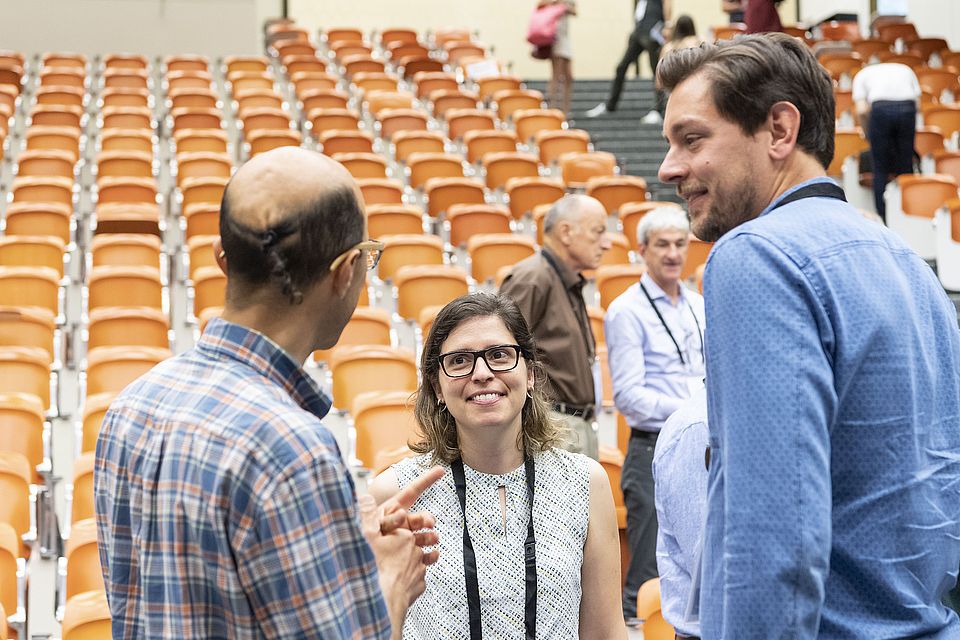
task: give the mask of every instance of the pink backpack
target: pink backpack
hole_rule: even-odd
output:
[[[533,12],[528,26],[527,41],[536,47],[543,47],[552,45],[555,41],[559,19],[567,12],[567,5],[562,3],[539,5]]]

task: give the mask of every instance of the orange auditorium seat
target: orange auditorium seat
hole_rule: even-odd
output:
[[[56,271],[59,277],[63,277],[64,271],[64,260],[65,246],[60,238],[53,236],[23,236],[7,235],[0,238],[0,266],[13,267],[45,267]]]
[[[600,307],[606,309],[613,300],[621,294],[631,285],[637,282],[644,272],[643,266],[635,264],[627,264],[625,265],[606,265],[599,267],[596,271],[596,283],[600,296]]]
[[[407,159],[406,164],[408,169],[409,185],[415,189],[421,189],[428,180],[435,178],[459,178],[464,177],[462,158],[456,155],[445,153],[422,153],[418,152],[410,155]]]
[[[213,153],[226,154],[228,150],[228,140],[226,131],[219,129],[183,129],[174,133],[174,138],[177,154],[192,153]]]
[[[396,132],[392,138],[394,149],[394,156],[398,162],[405,163],[410,155],[414,153],[443,153],[446,149],[446,139],[442,132],[436,131],[425,131],[414,130]]]
[[[32,394],[20,392],[4,391],[0,393],[0,452],[19,454],[27,461],[31,471],[30,482],[39,484],[42,480],[35,468],[43,462],[44,454],[43,434],[44,428],[44,407],[40,398]],[[0,602],[4,601],[0,595]]]
[[[838,128],[835,133],[835,151],[833,159],[827,169],[827,174],[835,177],[842,176],[842,171],[844,162],[847,158],[852,156],[858,158],[860,153],[868,148],[868,142],[864,139],[862,130],[858,127],[852,128]]]
[[[147,266],[126,266],[105,265],[92,268],[88,280],[88,308],[91,310],[102,307],[139,306],[162,309],[163,305],[163,290],[159,269]]]
[[[510,210],[514,218],[518,220],[528,213],[532,213],[533,209],[538,205],[545,204],[551,204],[562,197],[565,192],[562,182],[556,179],[540,177],[522,177],[509,179],[504,187],[509,199]]]
[[[427,117],[424,113],[417,109],[407,108],[388,108],[382,110],[378,115],[381,136],[389,140],[396,133],[407,131],[426,131],[428,128],[428,122]]]
[[[90,245],[90,251],[92,258],[92,266],[110,265],[147,266],[160,269],[161,255],[161,243],[159,238],[151,234],[117,234],[102,234],[94,237]]]
[[[299,131],[290,129],[263,129],[247,133],[248,155],[251,158],[263,153],[281,147],[290,146],[297,147],[301,145],[301,135]]]
[[[209,67],[209,61],[206,56],[186,54],[175,55],[167,56],[164,61],[168,73],[182,71],[207,71]]]
[[[568,153],[576,153],[581,154],[590,152],[590,137],[586,131],[579,129],[572,129],[552,130],[546,129],[538,132],[535,137],[535,143],[538,149],[540,162],[545,165],[557,163],[560,157]]]
[[[369,178],[357,180],[357,182],[362,194],[365,205],[378,204],[402,204],[403,200],[403,186],[399,181],[390,179],[382,179]]]
[[[349,109],[316,109],[308,114],[308,119],[311,124],[311,130],[314,136],[318,137],[325,132],[333,130],[359,129],[359,115],[356,111]]]
[[[120,129],[106,129],[101,131],[101,150],[105,152],[108,151],[132,151],[153,154],[153,136],[151,132],[142,130]]]
[[[362,91],[382,90],[395,91],[398,89],[399,80],[395,74],[380,71],[378,72],[364,72],[356,73],[351,79],[353,84]]]
[[[617,165],[616,157],[612,153],[606,152],[593,152],[589,153],[567,153],[560,157],[559,162],[564,182],[568,188],[580,188],[585,187],[587,182],[592,178],[598,176],[614,176]]]
[[[33,307],[1,306],[0,311],[0,346],[30,347],[43,349],[47,353],[49,362],[53,362],[55,357],[54,341],[55,337],[56,319],[54,315],[50,310],[39,307]]]
[[[75,523],[87,519],[92,520],[94,516],[94,489],[93,485],[94,455],[93,451],[80,454],[73,460],[72,498],[71,507],[71,522]]]
[[[221,307],[225,306],[226,282],[226,276],[218,266],[200,266],[191,275],[194,294],[194,315],[199,317],[204,310],[213,307]]]
[[[0,495],[5,496],[0,502],[0,523],[5,523],[13,528],[19,547],[17,557],[26,558],[30,551],[22,537],[30,531],[30,491],[29,487],[32,476],[28,461],[22,454],[9,452],[0,452]],[[6,603],[6,594],[0,594],[0,598]],[[9,538],[3,542],[5,547],[9,544]]]
[[[598,176],[588,179],[586,187],[586,195],[593,197],[601,202],[608,214],[612,215],[617,213],[624,204],[635,202],[644,202],[647,198],[647,185],[645,179],[634,176]]]
[[[413,81],[416,87],[416,93],[418,98],[423,99],[428,98],[434,90],[442,90],[455,91],[459,89],[459,85],[454,74],[446,72],[431,72],[426,71],[415,74]]]
[[[30,113],[30,125],[78,128],[82,126],[83,111],[80,107],[65,105],[36,105]]]
[[[60,278],[57,272],[49,268],[39,267],[24,267],[0,267],[0,306],[15,306],[40,307],[47,310],[55,315],[59,314],[59,284]]]
[[[478,79],[477,83],[479,94],[482,100],[486,101],[492,98],[496,92],[507,89],[518,90],[523,88],[521,81],[516,76],[506,75],[496,75]]]
[[[504,266],[513,265],[535,253],[536,245],[530,237],[509,234],[491,234],[475,235],[470,238],[467,244],[467,249],[471,262],[471,272],[474,279],[479,282],[492,281],[500,268]]]
[[[337,153],[330,156],[336,161],[341,163],[350,173],[355,179],[368,178],[387,178],[387,163],[383,156],[373,153],[360,152],[356,153]]]
[[[377,454],[405,447],[409,441],[416,439],[420,433],[413,411],[413,403],[410,392],[402,390],[385,392],[375,391],[357,395],[352,403],[351,411],[356,431],[356,456],[365,467],[373,467]]]
[[[405,391],[412,393],[417,387],[417,369],[413,353],[408,350],[384,346],[344,346],[333,350],[330,360],[330,368],[333,380],[332,391],[332,401],[334,406],[345,409],[351,407],[355,398],[362,393],[373,391]]]
[[[410,205],[398,205],[380,204],[378,205],[368,205],[366,209],[368,232],[371,237],[377,238],[385,235],[412,234],[423,233],[423,212],[418,207]]]
[[[430,101],[432,105],[433,114],[439,118],[445,118],[448,111],[463,109],[476,109],[479,102],[479,96],[474,92],[461,89],[434,89],[429,95]]]
[[[643,632],[645,640],[672,640],[676,637],[674,628],[663,619],[660,600],[660,583],[658,577],[647,581],[640,587],[637,597],[637,617],[643,620]]]
[[[95,451],[96,442],[101,428],[103,419],[110,404],[116,396],[116,392],[106,392],[99,394],[88,395],[84,398],[81,422],[81,452]]]
[[[335,346],[328,350],[320,350],[313,352],[314,361],[328,361],[333,350],[340,347],[352,345],[373,345],[390,346],[392,341],[391,334],[391,320],[390,313],[385,309],[366,306],[357,306],[341,333]]]
[[[71,240],[71,207],[63,204],[35,202],[10,203],[7,208],[6,219],[6,233],[13,235],[25,235],[54,236],[59,238],[67,245]]]
[[[499,119],[505,120],[512,119],[515,112],[522,110],[541,109],[543,105],[543,96],[541,92],[533,90],[511,89],[507,89],[496,92],[492,97]]]
[[[299,94],[301,105],[301,113],[307,114],[316,109],[344,109],[348,108],[349,100],[349,95],[339,89],[333,88],[328,88],[324,89],[314,89],[306,90]]]
[[[466,148],[468,162],[474,164],[482,161],[485,156],[490,153],[513,153],[517,151],[517,146],[519,141],[515,132],[511,130],[485,129],[476,129],[463,133],[463,142]]]
[[[950,138],[960,131],[960,104],[954,104],[950,105],[941,105],[928,108],[923,114],[923,121],[926,126],[933,126],[938,127],[946,139]]]
[[[438,265],[443,264],[443,243],[437,236],[419,234],[384,236],[379,239],[386,244],[377,270],[378,277],[384,280],[391,279],[400,267],[407,265]]]
[[[62,640],[99,640],[111,637],[111,619],[109,606],[104,591],[89,591],[70,598],[65,605],[61,630]]]
[[[511,234],[510,222],[511,218],[510,212],[504,206],[484,204],[459,204],[450,206],[447,211],[445,218],[449,226],[449,239],[451,244],[455,246],[465,246],[471,237],[481,234]]]
[[[539,177],[539,168],[536,156],[528,153],[505,152],[487,154],[483,160],[487,187],[491,189],[499,189],[504,187],[508,179],[516,177]]]
[[[526,142],[532,141],[539,131],[550,131],[561,130],[567,122],[564,113],[558,109],[526,109],[514,112],[512,118],[521,141]]]
[[[56,176],[22,176],[14,179],[10,191],[13,203],[29,202],[56,203],[72,207],[73,201],[73,179]]]
[[[66,573],[65,595],[68,600],[77,594],[91,592],[99,593],[104,591],[104,586],[97,544],[97,532],[96,521],[92,517],[74,522],[71,527],[70,536],[66,543],[65,553]]]
[[[89,315],[87,348],[92,349],[104,346],[119,346],[132,345],[165,348],[170,346],[169,332],[170,328],[167,315],[160,310],[148,307],[107,307],[92,310]]]
[[[69,152],[76,162],[79,158],[79,148],[80,130],[70,127],[38,126],[29,127],[24,133],[26,150],[60,150]]]
[[[336,153],[373,152],[373,136],[369,131],[332,129],[321,133],[317,138],[320,146],[326,155],[332,155]]]
[[[170,349],[126,345],[119,347],[101,347],[89,351],[87,355],[86,392],[88,396],[108,392],[118,392],[162,361],[172,356]]]
[[[397,312],[402,318],[416,320],[425,307],[443,305],[460,296],[467,294],[469,289],[466,272],[452,265],[431,265],[409,265],[400,267],[393,278],[397,291]]]
[[[479,130],[495,130],[497,126],[496,114],[492,111],[483,109],[449,109],[444,115],[448,128],[448,135],[453,140],[461,140],[467,132]]]
[[[143,89],[121,88],[111,88],[102,90],[100,99],[101,107],[145,107],[149,108],[151,105],[151,95],[149,91]]]
[[[367,111],[376,118],[379,118],[380,112],[386,109],[411,109],[415,107],[415,98],[413,94],[403,91],[395,91],[371,90],[364,93],[364,101]]]
[[[97,156],[96,163],[97,177],[125,177],[154,178],[153,156],[152,149],[150,153],[139,151],[101,151]]]
[[[433,178],[424,183],[424,193],[427,199],[427,212],[430,217],[437,217],[442,213],[448,210],[450,206],[457,204],[483,204],[485,200],[483,183],[473,178]]]

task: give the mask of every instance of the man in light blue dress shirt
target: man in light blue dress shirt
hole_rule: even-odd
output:
[[[865,219],[843,200],[842,190],[824,175],[833,154],[834,109],[831,80],[804,44],[783,34],[765,34],[674,52],[658,66],[658,81],[670,94],[663,131],[671,146],[658,174],[687,201],[695,235],[716,242],[706,267],[704,289],[710,323],[707,339],[707,383],[711,455],[699,609],[702,638],[936,638],[960,638],[960,619],[940,601],[956,582],[960,556],[960,337],[955,309],[927,264],[886,228]]]
[[[703,354],[704,305],[701,295],[685,288],[679,279],[686,259],[689,225],[685,213],[677,207],[664,207],[649,212],[638,226],[638,246],[648,269],[641,279],[610,304],[605,315],[605,333],[616,406],[632,429],[621,478],[627,516],[627,534],[631,555],[623,596],[624,615],[628,618],[635,617],[637,590],[645,581],[658,576],[656,557],[657,526],[652,469],[653,452],[659,430],[670,415],[684,404],[692,389],[701,384],[704,369]]]
[[[707,482],[707,451],[708,437],[706,388],[700,387],[685,404],[666,421],[659,435],[653,459],[653,473],[655,484],[655,499],[658,522],[657,551],[657,564],[659,572],[661,608],[664,619],[673,626],[678,637],[698,637],[700,633],[699,620],[688,611],[697,565],[700,561],[704,513],[706,508]]]

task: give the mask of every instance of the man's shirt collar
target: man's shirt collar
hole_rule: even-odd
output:
[[[313,379],[287,352],[265,335],[249,328],[217,318],[210,320],[197,345],[197,351],[214,360],[232,360],[250,368],[286,391],[300,407],[321,419],[330,411],[331,402]]]

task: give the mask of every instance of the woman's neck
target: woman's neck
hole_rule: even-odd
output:
[[[494,475],[499,475],[512,471],[520,466],[524,459],[524,452],[517,446],[519,431],[519,425],[505,429],[487,428],[472,430],[458,429],[458,433],[461,456],[464,464],[479,472]]]

